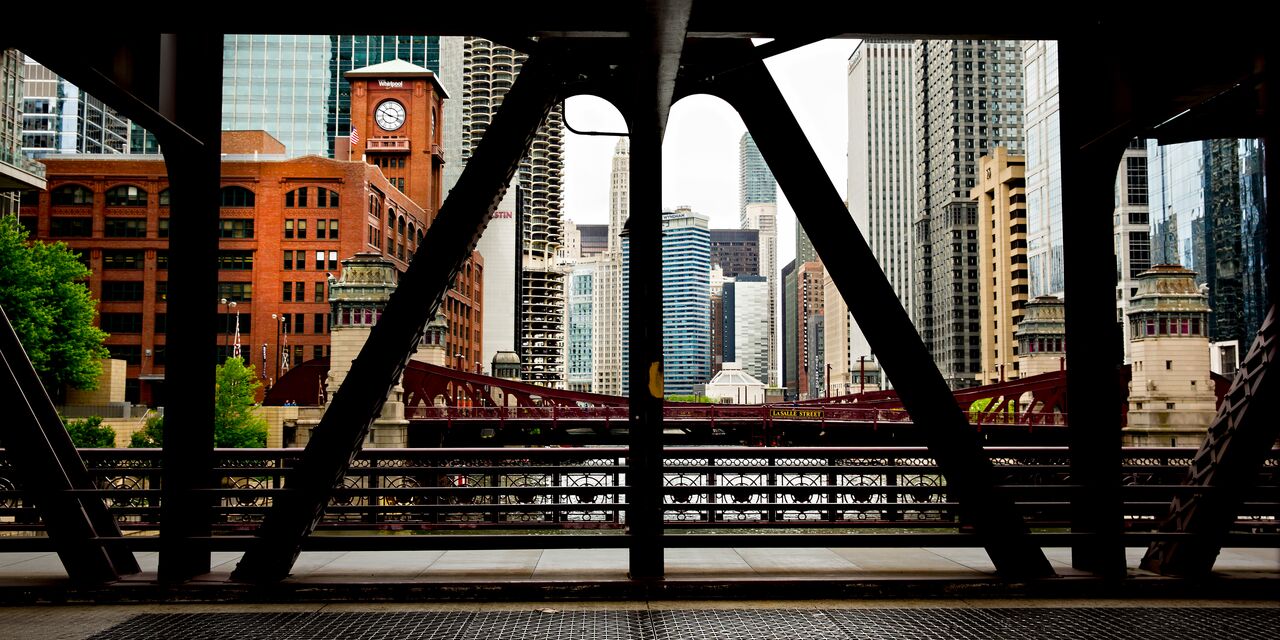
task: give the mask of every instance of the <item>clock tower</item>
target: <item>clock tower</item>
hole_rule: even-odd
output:
[[[442,136],[443,101],[449,97],[435,74],[428,69],[400,60],[392,61],[346,72],[351,94],[351,123],[354,133],[349,156],[379,167],[390,182],[425,210],[428,224],[434,219],[442,200],[441,188],[444,159]]]

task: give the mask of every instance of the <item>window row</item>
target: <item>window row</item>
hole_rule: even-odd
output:
[[[283,250],[283,270],[305,270],[309,251],[305,250]],[[326,269],[333,270],[338,269],[338,251],[332,251],[314,250],[314,269],[318,271]]]
[[[1137,338],[1163,336],[1203,336],[1207,326],[1201,319],[1203,314],[1193,313],[1158,313],[1154,314],[1145,314],[1140,317],[1131,317],[1131,336]]]
[[[339,193],[322,187],[301,187],[285,194],[285,206],[291,208],[337,208],[341,205]],[[104,201],[107,207],[145,207],[148,203],[148,192],[140,186],[124,184],[108,188],[104,194]],[[57,187],[50,194],[52,206],[93,206],[95,197],[92,190],[81,184],[69,184]],[[238,186],[227,186],[220,189],[220,208],[253,208],[256,203],[256,195],[252,190]],[[158,193],[158,205],[164,207],[170,206],[170,191],[167,187]]]
[[[308,219],[285,219],[284,224],[284,239],[308,239]],[[339,229],[339,219],[317,219],[315,226],[315,239],[338,239]]]

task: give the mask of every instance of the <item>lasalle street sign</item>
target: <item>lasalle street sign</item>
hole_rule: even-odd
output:
[[[770,418],[814,419],[822,419],[824,416],[822,409],[791,408],[785,407],[770,407],[769,414]]]

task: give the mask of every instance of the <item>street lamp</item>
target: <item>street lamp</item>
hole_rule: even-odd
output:
[[[278,380],[280,376],[280,371],[282,356],[280,349],[281,330],[285,319],[284,314],[277,314],[273,313],[271,316],[276,323],[275,370],[275,379]]]
[[[831,374],[832,364],[827,362],[826,367],[826,395],[828,398],[831,397]]]
[[[230,308],[237,304],[233,301],[229,301],[225,297],[220,299],[220,303],[224,308],[223,320],[224,324],[222,328],[224,331],[224,347],[222,359],[225,361],[229,338],[230,331],[227,325],[227,318],[230,312]]]

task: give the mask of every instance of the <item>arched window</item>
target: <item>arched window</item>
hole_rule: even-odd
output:
[[[253,207],[255,204],[255,196],[254,192],[246,188],[238,186],[229,186],[221,188],[220,207]]]
[[[380,212],[380,207],[376,196],[371,194],[369,197],[369,205],[368,214],[378,216]]]
[[[339,207],[339,196],[338,192],[322,188],[316,188],[317,198],[317,202],[316,206],[320,208],[335,208]]]
[[[165,188],[159,192],[158,196],[159,200],[159,206],[164,207],[170,206],[170,188]]]
[[[106,205],[112,207],[144,207],[147,203],[147,192],[143,189],[135,185],[119,185],[106,191],[105,195],[106,201]]]
[[[285,206],[290,208],[299,207],[308,207],[308,187],[301,187],[287,193],[285,197]]]
[[[387,218],[388,226],[393,227],[396,214],[394,208],[388,205],[387,212]]]
[[[423,231],[420,228],[417,232],[417,245],[419,245],[420,246],[423,241],[424,237]]]
[[[51,201],[53,206],[91,206],[93,203],[93,195],[92,191],[82,185],[74,184],[60,186],[54,190],[51,195]]]
[[[406,222],[405,218],[402,214],[398,219],[398,234],[402,236],[406,234]]]

